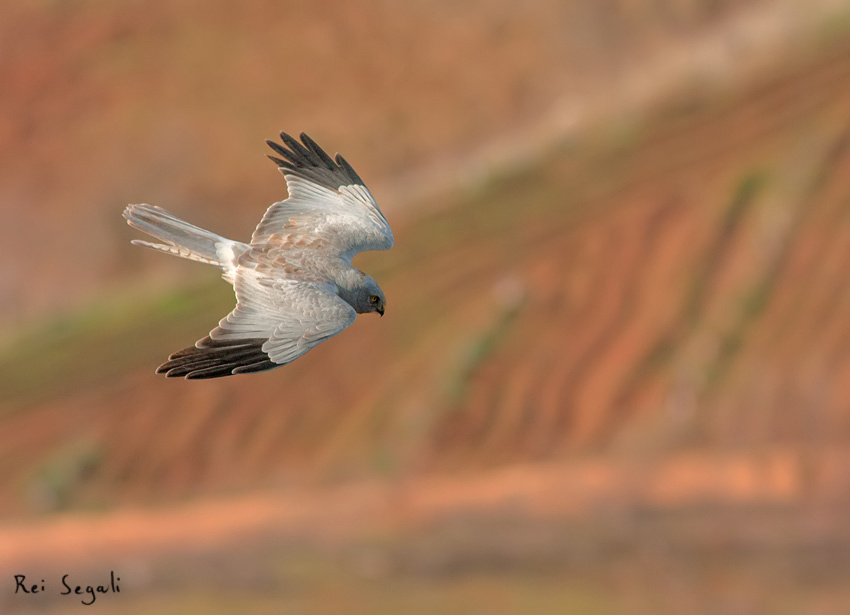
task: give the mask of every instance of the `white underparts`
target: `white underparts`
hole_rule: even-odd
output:
[[[231,283],[234,283],[236,270],[236,256],[234,249],[235,242],[228,240],[217,241],[215,245],[216,254],[219,259],[219,264],[223,271],[223,275],[224,279]]]

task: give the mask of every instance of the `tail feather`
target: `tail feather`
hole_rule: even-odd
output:
[[[128,205],[123,214],[130,226],[148,234],[166,243],[162,244],[133,239],[132,243],[184,258],[217,266],[227,275],[234,271],[236,258],[248,249],[247,245],[227,239],[216,234],[181,220],[166,210],[159,207],[145,204]]]

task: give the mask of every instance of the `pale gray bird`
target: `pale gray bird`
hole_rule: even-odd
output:
[[[270,206],[252,235],[250,244],[230,240],[185,222],[160,207],[145,204],[129,205],[123,213],[129,225],[165,243],[135,240],[131,243],[219,267],[225,280],[233,284],[237,300],[236,308],[195,345],[174,353],[156,371],[170,377],[200,379],[263,371],[287,364],[352,324],[357,313],[376,312],[383,316],[386,296],[373,278],[350,265],[354,255],[362,251],[391,249],[394,241],[390,227],[364,182],[340,154],[333,159],[303,132],[301,142],[281,132],[282,144],[266,141],[279,157],[269,155],[284,175],[289,197]]]

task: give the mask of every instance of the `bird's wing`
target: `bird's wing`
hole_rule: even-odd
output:
[[[282,145],[272,141],[266,141],[279,156],[269,156],[277,165],[285,177],[289,196],[286,200],[271,205],[255,230],[251,240],[254,245],[277,240],[292,235],[320,237],[328,242],[330,249],[348,261],[361,251],[390,249],[393,244],[393,236],[389,225],[364,182],[340,154],[333,159],[303,132],[300,136],[301,142],[285,133],[281,133]]]
[[[189,379],[208,378],[268,370],[293,361],[323,341],[337,334],[354,322],[356,314],[353,308],[337,296],[329,285],[292,279],[271,279],[251,269],[240,269],[236,279],[237,307],[205,338],[198,341],[196,345],[173,354],[157,371],[171,377],[183,376]]]

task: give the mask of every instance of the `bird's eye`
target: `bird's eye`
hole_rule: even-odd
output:
[[[374,295],[371,295],[369,299],[371,303],[376,303],[379,301],[379,297]]]

